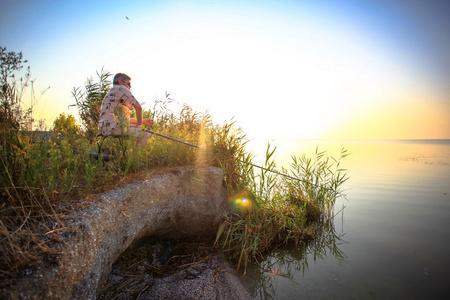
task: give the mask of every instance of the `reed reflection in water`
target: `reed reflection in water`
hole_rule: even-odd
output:
[[[294,278],[294,274],[307,272],[309,266],[310,260],[314,261],[331,256],[338,260],[343,260],[345,256],[340,246],[344,242],[343,238],[343,234],[336,232],[332,219],[327,222],[316,225],[315,230],[319,233],[314,240],[304,242],[298,246],[275,250],[263,261],[258,264],[253,264],[247,271],[247,275],[244,279],[247,286],[253,295],[260,299],[277,299],[277,289],[275,282],[281,278],[292,285],[298,285]],[[343,214],[339,213],[340,217]]]

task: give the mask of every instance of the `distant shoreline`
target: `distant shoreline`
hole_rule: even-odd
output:
[[[333,142],[339,142],[362,143],[394,143],[417,144],[450,144],[450,138],[446,139],[350,139],[328,138],[330,139],[324,138],[288,138],[285,137],[281,138],[276,138],[273,140],[287,140],[310,141]],[[24,131],[22,132],[28,135],[34,134],[39,137],[48,137],[51,135],[51,131],[41,131],[35,130],[37,131]],[[262,140],[260,139],[254,139],[257,140]]]
[[[341,143],[345,142],[352,143],[403,143],[408,144],[406,143],[415,144],[450,144],[450,139],[355,139],[323,138],[292,138],[282,137],[280,138],[273,138],[272,141],[283,140],[308,141],[327,142],[337,142]],[[262,140],[260,139],[253,139],[256,140]]]
[[[364,143],[394,143],[427,144],[450,144],[450,139],[307,139],[305,140],[318,141],[322,141],[341,142]]]

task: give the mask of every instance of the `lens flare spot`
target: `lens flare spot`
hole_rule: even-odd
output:
[[[248,193],[246,192],[243,192],[239,193],[230,198],[230,201],[234,208],[235,208],[241,211],[249,210],[252,206],[252,201],[250,197],[248,197]]]
[[[245,208],[249,208],[251,204],[251,203],[247,198],[243,198],[241,204],[242,207]]]

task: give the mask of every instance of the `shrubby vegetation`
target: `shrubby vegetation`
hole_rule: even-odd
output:
[[[102,100],[111,87],[111,82],[109,78],[111,74],[102,70],[99,74],[97,71],[98,80],[96,81],[92,78],[88,79],[83,89],[79,87],[73,89],[72,95],[75,100],[84,129],[84,134],[89,140],[93,141],[99,132],[97,126],[99,119]]]
[[[333,217],[333,209],[335,201],[341,194],[340,188],[347,179],[343,169],[340,169],[340,161],[347,156],[347,152],[343,149],[338,159],[326,157],[324,152],[316,151],[315,156],[311,158],[304,156],[292,156],[292,162],[289,169],[282,169],[282,173],[289,176],[283,176],[278,172],[273,157],[276,150],[268,145],[266,153],[266,159],[262,168],[255,167],[250,156],[244,154],[245,159],[236,161],[241,165],[237,168],[241,172],[238,177],[241,185],[234,196],[229,199],[236,208],[235,212],[226,216],[224,221],[219,227],[215,243],[223,248],[237,263],[237,268],[245,273],[249,261],[261,261],[270,250],[281,245],[293,244],[298,245],[304,242],[318,237],[324,229],[323,224],[330,225]]]
[[[29,77],[29,68],[16,80],[23,68],[23,59],[21,53],[7,52],[5,48],[1,48],[0,137],[0,186],[1,190],[0,219],[0,273],[6,275],[40,259],[51,260],[58,255],[58,246],[66,232],[73,230],[64,225],[64,216],[83,205],[83,200],[87,195],[102,191],[141,174],[158,168],[182,165],[210,165],[222,167],[225,174],[225,182],[234,210],[219,227],[215,245],[222,248],[237,264],[238,269],[245,270],[249,261],[258,260],[271,249],[281,244],[296,243],[315,237],[318,229],[311,224],[328,222],[333,216],[332,211],[335,199],[340,195],[340,188],[346,179],[344,171],[339,167],[340,159],[327,158],[324,153],[317,151],[315,158],[293,157],[291,168],[279,170],[290,177],[281,176],[273,159],[275,149],[268,146],[265,164],[261,168],[255,167],[252,156],[245,150],[246,136],[232,123],[214,126],[209,115],[197,113],[186,105],[177,114],[169,110],[170,97],[155,102],[155,107],[144,113],[156,121],[152,130],[201,146],[197,149],[165,139],[151,138],[146,147],[137,147],[134,138],[108,138],[101,142],[103,149],[107,149],[115,158],[110,160],[92,159],[91,153],[98,149],[97,127],[99,106],[110,85],[110,73],[100,72],[96,80],[90,78],[83,88],[74,89],[73,94],[82,122],[80,127],[71,115],[62,114],[54,121],[53,128],[48,136],[40,136],[26,131],[30,118],[30,112],[22,110],[21,95]],[[347,156],[344,150],[340,158]]]

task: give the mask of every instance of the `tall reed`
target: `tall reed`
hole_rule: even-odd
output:
[[[317,148],[314,157],[300,156],[293,156],[289,169],[283,168],[278,170],[274,157],[276,149],[269,144],[267,147],[265,161],[262,168],[256,166],[251,155],[239,151],[240,157],[236,158],[237,166],[232,176],[239,184],[240,191],[230,197],[230,201],[235,208],[233,212],[225,216],[225,220],[219,227],[216,238],[215,244],[223,249],[230,257],[236,261],[237,269],[245,273],[249,262],[262,260],[265,254],[275,248],[292,242],[297,245],[303,241],[313,239],[318,233],[316,223],[327,223],[332,217],[333,206],[337,197],[342,196],[341,187],[348,178],[344,169],[340,168],[341,162],[348,154],[344,148],[338,158],[328,157]],[[283,177],[280,173],[288,175]]]

